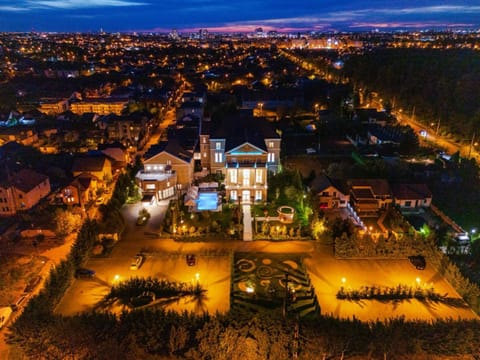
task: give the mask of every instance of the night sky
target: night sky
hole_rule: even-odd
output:
[[[428,28],[443,29],[447,27],[480,27],[480,0],[353,0],[349,1],[341,0],[213,0],[0,0],[0,31],[97,31],[101,29],[108,32],[125,31],[168,31],[175,29],[187,31],[206,28],[212,31],[251,31],[257,27],[261,27],[265,30],[292,31],[316,30],[320,31],[335,30],[349,31],[378,29],[383,30],[403,28]]]

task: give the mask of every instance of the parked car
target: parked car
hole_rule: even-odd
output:
[[[90,278],[94,277],[96,273],[94,270],[84,268],[80,268],[75,271],[75,277],[78,278]]]
[[[195,266],[196,264],[196,256],[193,254],[187,254],[186,257],[186,261],[188,266]]]
[[[16,311],[20,309],[26,303],[29,296],[29,294],[23,294],[17,299],[15,303],[11,305],[11,307],[12,311]]]
[[[30,280],[25,288],[24,293],[29,293],[33,291],[39,284],[41,282],[42,278],[41,276],[37,276],[31,279]]]
[[[138,270],[141,266],[143,263],[144,259],[143,255],[139,254],[137,254],[132,260],[130,267],[131,270]]]
[[[426,266],[426,261],[424,257],[425,256],[417,255],[415,256],[410,256],[409,259],[412,264],[413,265],[414,265],[417,270],[424,270]]]

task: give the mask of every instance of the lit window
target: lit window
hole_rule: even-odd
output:
[[[215,161],[216,163],[220,163],[223,162],[223,153],[219,152],[216,152],[215,155]]]
[[[215,149],[217,150],[221,150],[221,143],[220,142],[216,142],[215,145]]]
[[[230,182],[234,184],[238,183],[237,182],[237,170],[235,169],[231,169],[233,170],[229,170],[230,174]]]
[[[262,191],[258,190],[255,193],[255,200],[262,200]]]
[[[274,142],[268,142],[268,146],[269,148],[273,148],[274,146]]]
[[[245,186],[249,186],[250,184],[250,170],[248,169],[244,169],[243,172],[243,185]]]
[[[275,153],[268,153],[268,162],[270,163],[275,162]]]
[[[237,198],[237,192],[236,190],[232,190],[230,194],[230,195],[231,200],[237,200],[238,196]]]
[[[257,170],[256,173],[256,181],[257,183],[261,183],[262,181],[262,172],[261,170]]]

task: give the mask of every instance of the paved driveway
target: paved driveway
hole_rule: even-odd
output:
[[[93,309],[110,288],[115,281],[122,280],[135,276],[145,277],[149,276],[190,283],[196,283],[198,273],[198,280],[208,291],[203,299],[183,299],[168,306],[173,309],[199,311],[207,311],[211,313],[228,311],[231,285],[231,258],[233,252],[292,253],[302,254],[316,292],[322,313],[344,318],[353,316],[363,320],[372,320],[403,316],[408,319],[418,319],[431,320],[439,318],[479,318],[468,307],[460,306],[463,302],[458,301],[451,305],[413,300],[398,302],[360,301],[356,302],[337,300],[335,296],[340,286],[355,288],[372,285],[395,286],[399,284],[414,285],[418,282],[428,285],[432,284],[437,292],[459,299],[458,294],[429,263],[423,272],[415,269],[408,260],[339,260],[334,258],[331,246],[320,245],[312,241],[272,242],[266,241],[227,241],[186,243],[158,237],[151,235],[159,232],[167,204],[150,210],[152,216],[146,226],[135,226],[135,220],[142,205],[127,205],[123,209],[127,223],[127,230],[124,236],[117,244],[108,258],[92,258],[85,266],[96,271],[97,275],[94,279],[74,281],[57,308],[58,313],[69,315]],[[142,249],[148,254],[140,270],[130,270],[131,258]],[[195,266],[188,266],[184,257],[188,254],[195,254],[197,261]]]
[[[443,278],[435,269],[427,264],[426,270],[416,270],[407,259],[403,260],[340,260],[332,258],[318,258],[316,253],[309,258],[305,260],[312,282],[315,287],[322,313],[344,318],[356,318],[362,320],[379,320],[403,316],[407,319],[416,319],[431,320],[443,318],[452,318],[479,319],[477,315],[460,300],[460,296]],[[374,286],[395,287],[400,284],[415,287],[419,284],[421,286],[434,287],[435,291],[443,295],[448,293],[448,297],[457,298],[451,306],[444,303],[428,301],[421,301],[414,299],[393,302],[389,301],[365,300],[358,301],[336,300],[336,294],[342,285],[347,289],[357,289],[363,286]]]

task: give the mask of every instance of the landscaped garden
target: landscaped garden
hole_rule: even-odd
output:
[[[315,294],[305,267],[300,256],[289,255],[254,253],[236,253],[234,257],[232,289],[232,308],[256,312],[261,312],[268,310],[297,313],[301,316],[318,313],[319,309]]]
[[[223,239],[227,238],[234,239],[239,239],[242,231],[241,214],[236,204],[227,204],[222,207],[222,211],[212,211],[190,212],[188,207],[182,204],[181,201],[170,201],[169,207],[166,213],[164,223],[164,232],[169,234],[177,239],[185,241],[207,241],[213,239]]]
[[[252,207],[252,216],[254,220],[254,231],[256,239],[284,240],[308,238],[312,239],[312,218],[315,214],[311,205],[309,195],[305,191],[302,178],[298,171],[285,169],[281,172],[274,175],[269,175],[269,183],[267,203],[257,204]]]

